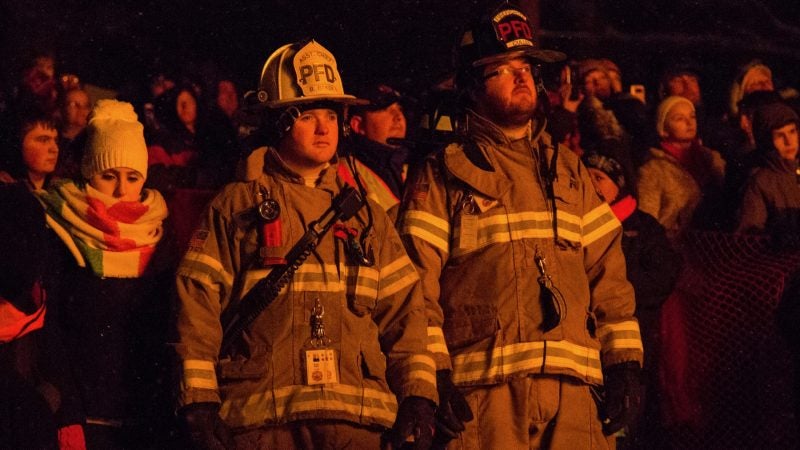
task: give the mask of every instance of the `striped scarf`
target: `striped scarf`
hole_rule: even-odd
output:
[[[89,185],[79,186],[70,180],[59,180],[47,191],[41,191],[37,193],[45,206],[47,214],[47,222],[66,245],[81,267],[89,267],[98,277],[135,278],[143,274],[163,234],[162,222],[168,216],[166,202],[157,190],[144,189],[142,201],[121,201],[98,191]]]

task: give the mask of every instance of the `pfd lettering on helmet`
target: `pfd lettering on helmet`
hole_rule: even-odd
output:
[[[308,83],[308,77],[314,76],[314,82],[320,82],[321,78],[320,77],[324,75],[325,79],[328,83],[334,83],[336,79],[334,68],[327,64],[311,64],[307,65],[302,65],[299,70],[300,76],[298,83],[305,85]]]
[[[520,45],[533,45],[532,42],[533,37],[531,29],[527,21],[527,18],[518,11],[512,10],[505,10],[496,15],[493,19],[496,34],[498,39],[506,44],[507,47],[512,47]]]

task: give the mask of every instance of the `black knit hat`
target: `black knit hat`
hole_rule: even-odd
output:
[[[622,192],[626,187],[626,180],[623,169],[619,162],[612,158],[595,152],[584,154],[583,161],[587,168],[593,168],[604,172],[617,186]]]

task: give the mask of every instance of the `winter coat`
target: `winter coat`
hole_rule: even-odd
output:
[[[55,248],[47,238],[43,209],[23,183],[0,186],[0,233],[5,238],[0,243],[0,274],[0,390],[0,448],[56,448],[57,428],[82,423],[84,419],[68,368],[67,362],[52,310],[57,301],[51,270]]]
[[[625,256],[627,276],[634,288],[636,299],[636,317],[639,322],[644,343],[646,365],[653,360],[650,352],[656,341],[658,333],[658,319],[661,307],[671,293],[677,281],[682,264],[681,256],[672,246],[666,236],[664,229],[654,217],[636,208],[622,223],[623,228],[622,249]]]
[[[671,155],[659,148],[651,148],[646,162],[639,168],[637,188],[639,208],[657,219],[666,230],[669,236],[673,236],[688,228],[692,223],[694,214],[704,199],[704,189],[716,188],[720,190],[723,184],[725,163],[718,153],[705,147],[698,147],[709,179],[707,186],[701,186],[694,176]]]
[[[758,162],[755,170],[751,172],[746,184],[739,213],[737,231],[743,232],[767,233],[782,240],[787,239],[797,246],[800,235],[800,172],[797,159],[788,160],[781,157],[773,142],[772,131],[790,124],[797,126],[800,120],[795,112],[785,104],[777,103],[760,107],[755,111],[753,119],[753,133],[756,143],[755,156]]]
[[[178,270],[180,357],[184,365],[180,404],[199,402],[221,402],[220,416],[233,428],[278,424],[307,419],[342,420],[368,426],[390,427],[394,422],[398,402],[411,395],[436,400],[434,362],[424,346],[426,321],[418,276],[385,212],[375,202],[371,206],[375,225],[366,245],[374,246],[375,266],[358,265],[345,256],[341,239],[333,229],[326,235],[279,296],[248,328],[229,353],[219,356],[222,334],[221,317],[230,317],[231,310],[257,281],[277,265],[306,231],[310,221],[318,220],[344,185],[333,166],[325,169],[316,187],[310,187],[284,164],[274,149],[266,152],[265,172],[257,180],[228,184],[211,203]],[[316,384],[307,376],[303,354],[311,339],[310,314],[318,301],[324,309],[323,323],[338,362],[338,383]],[[254,209],[267,196],[277,201],[282,209],[277,223],[268,226],[272,232],[265,238],[265,225]],[[364,207],[343,226],[360,234],[368,221]]]
[[[587,383],[602,384],[602,367],[622,362],[643,360],[632,286],[626,279],[624,257],[620,247],[621,227],[608,206],[597,197],[587,171],[576,156],[564,148],[559,149],[554,183],[555,207],[546,194],[543,167],[553,159],[555,150],[541,120],[527,138],[511,142],[495,124],[474,113],[469,113],[467,140],[451,144],[428,157],[417,177],[409,182],[400,223],[401,235],[421,275],[429,317],[428,340],[439,369],[452,368],[452,380],[460,386],[504,383],[508,378],[536,374],[566,375]],[[563,296],[564,303],[554,311],[540,289],[539,257],[543,257],[547,275]],[[543,323],[555,315],[557,324],[547,332]]]
[[[177,256],[177,246],[169,225],[157,219],[158,239],[154,249],[145,251],[148,259],[137,259],[132,269],[140,275],[118,275],[114,270],[131,265],[131,260],[124,257],[139,249],[125,230],[127,224],[117,225],[120,235],[108,237],[110,241],[131,243],[126,250],[109,250],[103,254],[83,252],[84,267],[76,260],[75,245],[83,251],[86,241],[80,229],[69,227],[71,223],[63,218],[75,216],[75,205],[62,200],[58,193],[77,185],[68,180],[62,180],[50,191],[39,196],[47,204],[48,223],[53,231],[50,237],[60,249],[52,264],[57,301],[49,311],[57,326],[66,351],[69,368],[76,384],[81,406],[89,424],[102,426],[129,439],[119,444],[125,447],[145,447],[163,443],[174,413],[170,396],[170,349],[167,345],[171,318],[174,272]],[[92,212],[86,213],[89,218],[99,217],[102,223],[114,216],[94,216],[103,209],[97,206],[102,200],[94,199]],[[159,210],[160,217],[166,216],[166,206],[159,194],[149,191],[147,195],[159,198],[153,210]],[[98,434],[87,428],[87,441],[91,442]],[[87,192],[88,184],[73,192]],[[111,210],[121,205],[116,204],[107,208]],[[102,268],[103,276],[97,273]]]

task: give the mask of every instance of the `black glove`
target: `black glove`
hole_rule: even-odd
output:
[[[434,427],[434,416],[435,404],[430,400],[421,397],[411,396],[403,400],[400,405],[394,425],[384,436],[384,447],[389,443],[391,449],[400,449],[404,444],[408,436],[414,436],[414,442],[413,446],[407,447],[417,450],[426,450],[431,447]]]
[[[204,450],[225,450],[235,448],[234,440],[228,427],[221,419],[218,414],[219,404],[210,402],[202,402],[200,403],[192,403],[182,408],[179,412],[186,429],[193,448]]]
[[[633,425],[638,416],[641,398],[640,367],[638,362],[626,362],[613,365],[604,370],[605,403],[604,401],[605,418],[603,425],[603,430],[606,435],[611,435],[627,426]]]
[[[439,397],[439,405],[436,411],[435,417],[436,421],[436,429],[434,437],[434,448],[445,448],[447,444],[465,429],[464,423],[473,420],[473,414],[464,396],[452,382],[450,371],[446,370],[437,371],[437,385]]]

